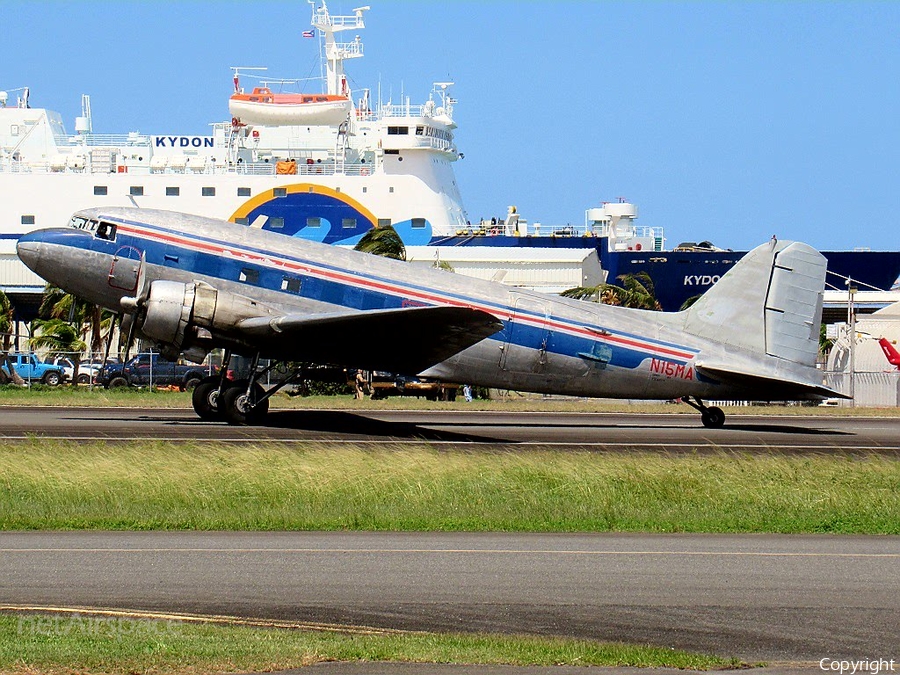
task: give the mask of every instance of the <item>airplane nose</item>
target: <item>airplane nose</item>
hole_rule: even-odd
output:
[[[40,258],[42,247],[41,242],[37,240],[30,234],[26,234],[19,239],[16,246],[17,255],[24,264],[32,270],[35,271]]]

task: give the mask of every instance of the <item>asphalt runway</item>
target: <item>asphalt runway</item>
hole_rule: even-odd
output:
[[[236,427],[221,423],[201,422],[192,411],[161,409],[4,407],[0,409],[0,439],[26,440],[38,437],[79,441],[149,439],[176,441],[215,440],[224,442],[279,441],[314,441],[328,443],[427,443],[452,447],[477,445],[495,447],[538,445],[606,451],[629,450],[684,452],[725,450],[806,453],[837,452],[872,452],[900,458],[900,418],[810,416],[804,417],[730,416],[722,429],[705,429],[696,414],[639,414],[449,411],[311,410],[275,410],[270,413],[264,426]]]
[[[569,636],[656,644],[739,657],[747,661],[816,662],[820,659],[900,658],[900,537],[721,535],[287,532],[242,533],[168,532],[117,533],[112,532],[0,533],[0,604],[22,606],[83,606],[210,614],[410,630],[490,631]]]

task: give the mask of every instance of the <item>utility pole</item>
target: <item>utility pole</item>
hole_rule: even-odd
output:
[[[856,334],[856,316],[854,303],[855,295],[858,289],[851,279],[847,278],[848,292],[848,322],[850,333],[849,358],[849,394],[851,397],[849,404],[850,407],[855,407],[855,356]]]

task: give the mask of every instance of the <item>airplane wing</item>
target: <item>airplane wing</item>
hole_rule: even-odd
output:
[[[248,318],[237,323],[236,331],[243,339],[256,345],[263,353],[274,352],[281,358],[392,372],[412,375],[443,361],[502,329],[502,323],[494,316],[484,311],[463,307],[438,306],[313,315],[294,314]]]
[[[697,373],[703,376],[719,382],[746,390],[758,390],[760,400],[790,400],[816,397],[827,398],[852,398],[847,395],[818,384],[797,380],[787,379],[783,376],[773,377],[736,370],[729,366],[706,363],[697,363],[696,368]]]

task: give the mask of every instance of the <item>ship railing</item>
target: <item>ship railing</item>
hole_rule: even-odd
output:
[[[338,172],[336,164],[332,161],[308,164],[301,161],[296,163],[296,173],[287,175],[313,176],[334,175]],[[276,171],[275,163],[255,162],[253,163],[243,163],[229,167],[228,171],[246,175],[273,175]],[[365,162],[344,163],[342,174],[356,176],[367,176],[374,172],[374,165]]]
[[[408,104],[382,104],[379,108],[380,117],[425,117],[425,104],[418,105],[406,103]]]
[[[148,146],[152,145],[150,136],[135,133],[123,134],[95,134],[91,133],[77,136],[67,136],[60,145],[78,146],[83,145],[90,147],[101,146],[125,147]]]

